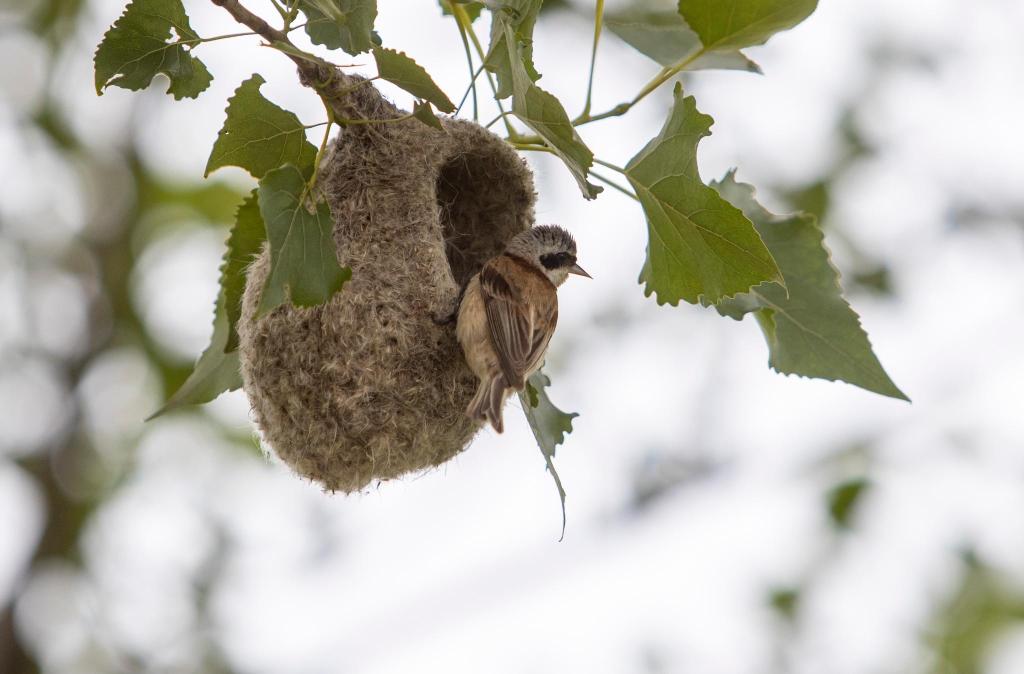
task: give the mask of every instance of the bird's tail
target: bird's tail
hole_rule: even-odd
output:
[[[509,388],[503,375],[499,375],[488,380],[481,380],[477,390],[466,411],[467,416],[475,420],[490,423],[497,433],[503,433],[502,408],[506,398],[506,392]]]

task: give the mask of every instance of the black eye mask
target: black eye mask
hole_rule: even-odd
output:
[[[551,270],[558,268],[565,268],[570,267],[576,263],[576,257],[570,253],[566,252],[560,252],[558,253],[549,253],[540,256],[540,261],[546,269]]]

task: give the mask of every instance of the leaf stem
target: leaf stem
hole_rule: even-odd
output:
[[[497,122],[502,119],[506,116],[514,113],[510,112],[502,112],[483,127],[488,129],[492,126]]]
[[[585,103],[583,111],[580,116],[582,118],[588,117],[591,110],[593,81],[595,69],[596,56],[603,25],[604,0],[596,0],[594,26],[594,35],[590,63],[587,90]]]
[[[333,114],[329,106],[325,105],[328,116],[326,124],[326,128],[314,162],[312,175],[303,193],[311,193],[315,187],[322,158],[325,153],[333,123],[334,123]]]
[[[472,25],[472,23],[464,7],[459,3],[450,3],[453,15],[469,36],[480,59],[482,64],[486,64],[486,55]],[[504,116],[505,110],[503,105],[497,95],[497,88],[492,77],[490,72],[485,70],[485,74],[493,94],[495,102],[500,112],[503,113],[503,118],[509,138],[518,138],[519,135],[509,121],[507,116]]]
[[[414,117],[413,112],[399,117],[383,119],[367,119],[359,118],[355,119],[337,118],[333,120],[341,126],[368,125],[391,123],[406,121]]]
[[[625,169],[609,162],[600,159],[595,157],[593,160],[594,163],[599,164],[606,167],[611,169],[623,175],[627,175]]]
[[[187,40],[182,40],[177,43],[181,44],[201,44],[231,38],[257,35],[257,33],[250,31],[244,31],[246,32],[241,32],[214,36],[212,37]]]
[[[591,169],[588,174],[629,197],[634,200],[639,201],[638,197],[634,192],[612,180],[596,172]]]
[[[277,0],[270,0],[270,2],[283,20],[287,20],[287,13],[286,8],[281,5]]]
[[[572,122],[574,126],[579,126],[600,120],[624,115],[634,106],[666,82],[706,53],[706,49],[702,47],[701,49],[686,57],[671,66],[663,67],[660,72],[644,86],[633,99],[628,102],[622,103],[602,113],[594,115],[582,114]]]
[[[533,143],[517,141],[510,139],[507,141],[515,148],[519,150],[550,153],[555,153],[550,147]]]
[[[456,114],[458,113],[470,92],[472,93],[473,109],[473,120],[478,123],[479,117],[479,111],[476,85],[475,83],[480,71],[474,69],[471,49],[468,37],[462,24],[456,16],[456,23],[463,45],[470,76],[469,88],[456,109]],[[481,71],[483,68],[483,64],[481,64]]]
[[[190,45],[192,46],[222,40],[240,37],[259,36],[259,32],[251,31],[240,32],[213,36],[214,37],[201,37],[190,39],[179,40],[173,43],[168,43],[165,47],[170,47],[176,45]],[[307,23],[303,23],[298,25],[291,27],[288,32],[303,28]]]
[[[284,16],[284,30],[286,33],[290,31],[291,24],[297,16],[298,10],[299,0],[291,0],[290,4],[288,5],[287,12]]]
[[[472,92],[474,103],[474,117],[476,117],[476,109],[477,97],[475,81],[484,69],[484,65],[481,65],[471,73],[471,79],[470,84],[466,89],[458,105],[454,114],[457,115]]]

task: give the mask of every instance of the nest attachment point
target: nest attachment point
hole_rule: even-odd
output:
[[[460,287],[516,234],[532,225],[535,197],[532,176],[523,159],[506,143],[474,122],[443,118],[444,132],[412,119],[400,122],[352,125],[344,129],[323,161],[318,181],[331,206],[339,263],[352,268],[352,279],[325,306],[299,308],[286,304],[255,320],[260,294],[269,270],[269,255],[265,249],[249,269],[239,333],[243,382],[263,436],[279,457],[300,475],[318,482],[327,490],[356,491],[371,483],[440,465],[464,449],[480,427],[463,414],[477,386],[455,337],[455,323],[439,325],[434,321],[455,311]],[[391,119],[403,114],[368,84],[352,88],[359,78],[338,75],[335,105],[338,118]]]

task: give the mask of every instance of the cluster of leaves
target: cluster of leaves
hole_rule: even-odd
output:
[[[755,201],[753,187],[737,182],[731,172],[719,182],[705,183],[697,171],[696,148],[714,123],[676,83],[672,107],[660,132],[623,167],[596,158],[578,132],[580,126],[627,114],[639,101],[685,72],[713,68],[761,72],[744,51],[801,22],[814,11],[818,0],[680,0],[675,12],[626,13],[605,17],[603,0],[595,0],[594,36],[586,105],[573,119],[556,96],[536,85],[541,76],[533,60],[533,34],[544,0],[438,0],[442,11],[453,18],[462,40],[471,78],[463,103],[472,92],[476,119],[477,81],[483,74],[492,92],[510,143],[521,150],[553,153],[565,164],[587,200],[599,196],[604,182],[636,199],[647,219],[649,240],[640,282],[659,304],[699,303],[737,320],[752,312],[768,341],[771,367],[781,372],[844,381],[887,396],[905,398],[878,362],[856,315],[844,299],[821,232],[812,216],[773,216]],[[212,340],[191,376],[165,407],[211,400],[222,391],[239,387],[237,326],[246,265],[263,246],[269,247],[271,269],[258,311],[265,312],[287,301],[304,307],[322,303],[340,290],[352,272],[339,266],[331,236],[331,213],[316,191],[317,168],[332,126],[366,121],[336,119],[325,100],[326,123],[307,125],[260,94],[263,78],[254,73],[228,101],[226,120],[209,157],[206,174],[226,165],[244,168],[259,184],[239,208],[223,265]],[[206,41],[255,34],[296,62],[327,63],[295,46],[286,36],[302,26],[313,44],[354,54],[372,52],[379,77],[415,96],[412,114],[381,123],[412,118],[443,130],[435,111],[457,114],[459,110],[422,67],[404,53],[384,46],[374,27],[377,0],[270,0],[284,24],[268,33],[237,0],[214,0],[255,32],[202,38],[192,29],[180,0],[133,0],[98,45],[95,62],[97,92],[113,85],[134,90],[146,87],[159,72],[170,78],[169,94],[194,98],[209,87],[213,75],[192,52]],[[590,103],[596,54],[604,26],[662,67],[632,98],[604,112],[592,113]],[[550,459],[571,428],[572,416],[554,408],[544,392],[549,380],[539,374],[521,400],[564,502],[564,494]],[[485,50],[473,27],[486,10],[490,17],[490,42]],[[622,174],[628,187],[594,172],[595,163]],[[306,130],[326,126],[320,149],[306,140]]]

